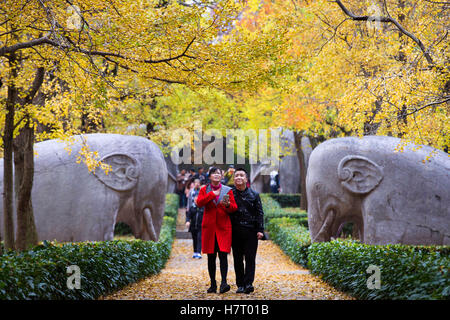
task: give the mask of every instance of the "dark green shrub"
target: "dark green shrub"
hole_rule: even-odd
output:
[[[260,194],[262,204],[264,212],[264,221],[266,225],[271,219],[276,218],[286,217],[298,220],[299,224],[304,225],[302,226],[308,227],[308,222],[307,215],[306,211],[298,209],[293,210],[292,206],[290,209],[282,208],[278,202],[272,198],[271,194]]]
[[[307,266],[308,258],[308,248],[311,242],[308,229],[298,223],[299,220],[285,217],[283,218],[272,218],[267,225],[267,229],[270,233],[270,238],[295,262],[305,267]]]
[[[165,213],[166,216],[169,216],[175,219],[176,221],[178,214],[179,200],[179,196],[180,195],[176,194],[168,193],[170,194],[166,194]]]
[[[165,217],[158,242],[137,240],[124,241],[120,240],[97,242],[65,243],[52,243],[46,241],[42,244],[22,253],[14,252],[9,252],[0,257],[0,299],[94,299],[118,289],[149,275],[158,273],[164,266],[169,257],[175,231],[175,220],[170,217]],[[77,265],[81,272],[81,289],[67,289],[67,283],[68,275],[65,269],[71,265]]]
[[[300,194],[283,194],[271,193],[267,193],[270,197],[279,203],[279,204],[282,208],[289,207],[299,207],[300,205]]]
[[[367,245],[351,240],[338,240],[311,244],[308,230],[295,219],[289,218],[272,218],[267,225],[271,239],[295,262],[310,269],[312,273],[318,275],[333,286],[358,298],[365,299],[450,299],[450,246],[419,246],[397,245]],[[379,267],[381,284],[380,289],[369,289],[367,282],[372,273],[367,273],[367,268],[371,265]]]
[[[117,222],[114,229],[114,235],[123,235],[121,236],[128,235],[134,235],[130,226],[122,222]]]
[[[337,240],[331,242],[315,243],[310,246],[308,257],[308,266],[314,274],[319,275],[326,281],[338,289],[345,291],[358,298],[365,299],[450,299],[450,261],[448,253],[448,247],[427,247],[400,245],[366,245],[355,241],[343,240]],[[366,271],[370,264],[380,268],[381,289],[368,289],[367,280],[370,275]]]

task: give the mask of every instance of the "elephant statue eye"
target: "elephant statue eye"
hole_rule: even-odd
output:
[[[138,173],[135,167],[128,167],[126,170],[126,176],[133,178],[137,178],[138,177]]]
[[[348,168],[344,168],[340,173],[340,179],[345,181],[345,180],[349,179],[352,175],[352,173]]]
[[[114,172],[115,174],[120,177],[124,177],[125,175],[125,168],[119,168],[115,171]]]
[[[357,171],[354,171],[352,175],[352,179],[353,178],[358,181],[362,179],[364,177],[363,174]]]

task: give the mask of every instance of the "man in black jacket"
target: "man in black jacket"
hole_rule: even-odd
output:
[[[264,237],[264,215],[259,194],[255,191],[247,187],[248,175],[244,168],[237,168],[234,173],[234,181],[233,194],[238,208],[239,209],[230,215],[232,226],[232,244],[234,264],[238,289],[235,293],[250,293],[254,291],[253,283],[255,274],[255,263],[258,241]],[[245,259],[245,269],[244,266],[244,257]]]

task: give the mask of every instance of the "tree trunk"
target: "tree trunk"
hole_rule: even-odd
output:
[[[26,115],[24,119],[26,122],[24,127],[20,131],[14,143],[15,180],[17,203],[17,220],[16,249],[22,251],[31,246],[37,245],[38,239],[34,218],[31,195],[34,176],[34,125],[33,121],[30,117],[30,115]],[[25,108],[34,101],[44,81],[45,69],[41,67],[36,70],[36,76],[30,88],[27,92],[25,99],[21,100],[21,105]]]
[[[16,148],[14,153],[15,173],[17,205],[17,222],[16,245],[16,250],[21,251],[25,250],[30,246],[37,245],[38,240],[34,218],[31,197],[34,175],[34,128],[29,118],[26,124],[21,130],[20,133],[15,142]]]
[[[307,205],[306,184],[306,176],[307,170],[305,160],[304,153],[302,149],[302,145],[301,141],[303,136],[303,133],[296,131],[294,131],[294,137],[297,155],[299,161],[300,171],[300,184],[301,188],[300,192],[300,209],[305,210],[307,210]]]
[[[4,178],[3,195],[4,231],[4,241],[5,249],[14,249],[15,245],[14,233],[13,208],[13,203],[14,199],[13,194],[13,141],[15,105],[17,101],[17,90],[14,81],[17,77],[16,62],[16,58],[14,54],[11,54],[9,58],[9,64],[11,68],[10,77],[11,82],[8,85],[8,89],[6,107],[5,127],[3,136],[4,152],[4,170],[3,174]]]

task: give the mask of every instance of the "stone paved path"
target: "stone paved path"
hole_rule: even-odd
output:
[[[317,277],[312,275],[305,269],[291,261],[272,241],[259,241],[258,253],[256,261],[255,292],[248,294],[236,294],[235,278],[232,255],[228,256],[229,267],[228,282],[231,286],[231,290],[224,294],[207,294],[206,291],[209,286],[209,280],[206,255],[201,259],[192,259],[192,240],[186,239],[175,239],[170,257],[164,269],[158,274],[144,279],[102,299],[160,299],[169,300],[173,299],[182,300],[206,300],[219,299],[226,300],[230,299],[237,300],[241,299],[282,300],[329,299],[353,299],[347,295],[336,290],[328,285]],[[217,258],[217,275],[216,279],[220,282],[219,262]]]

